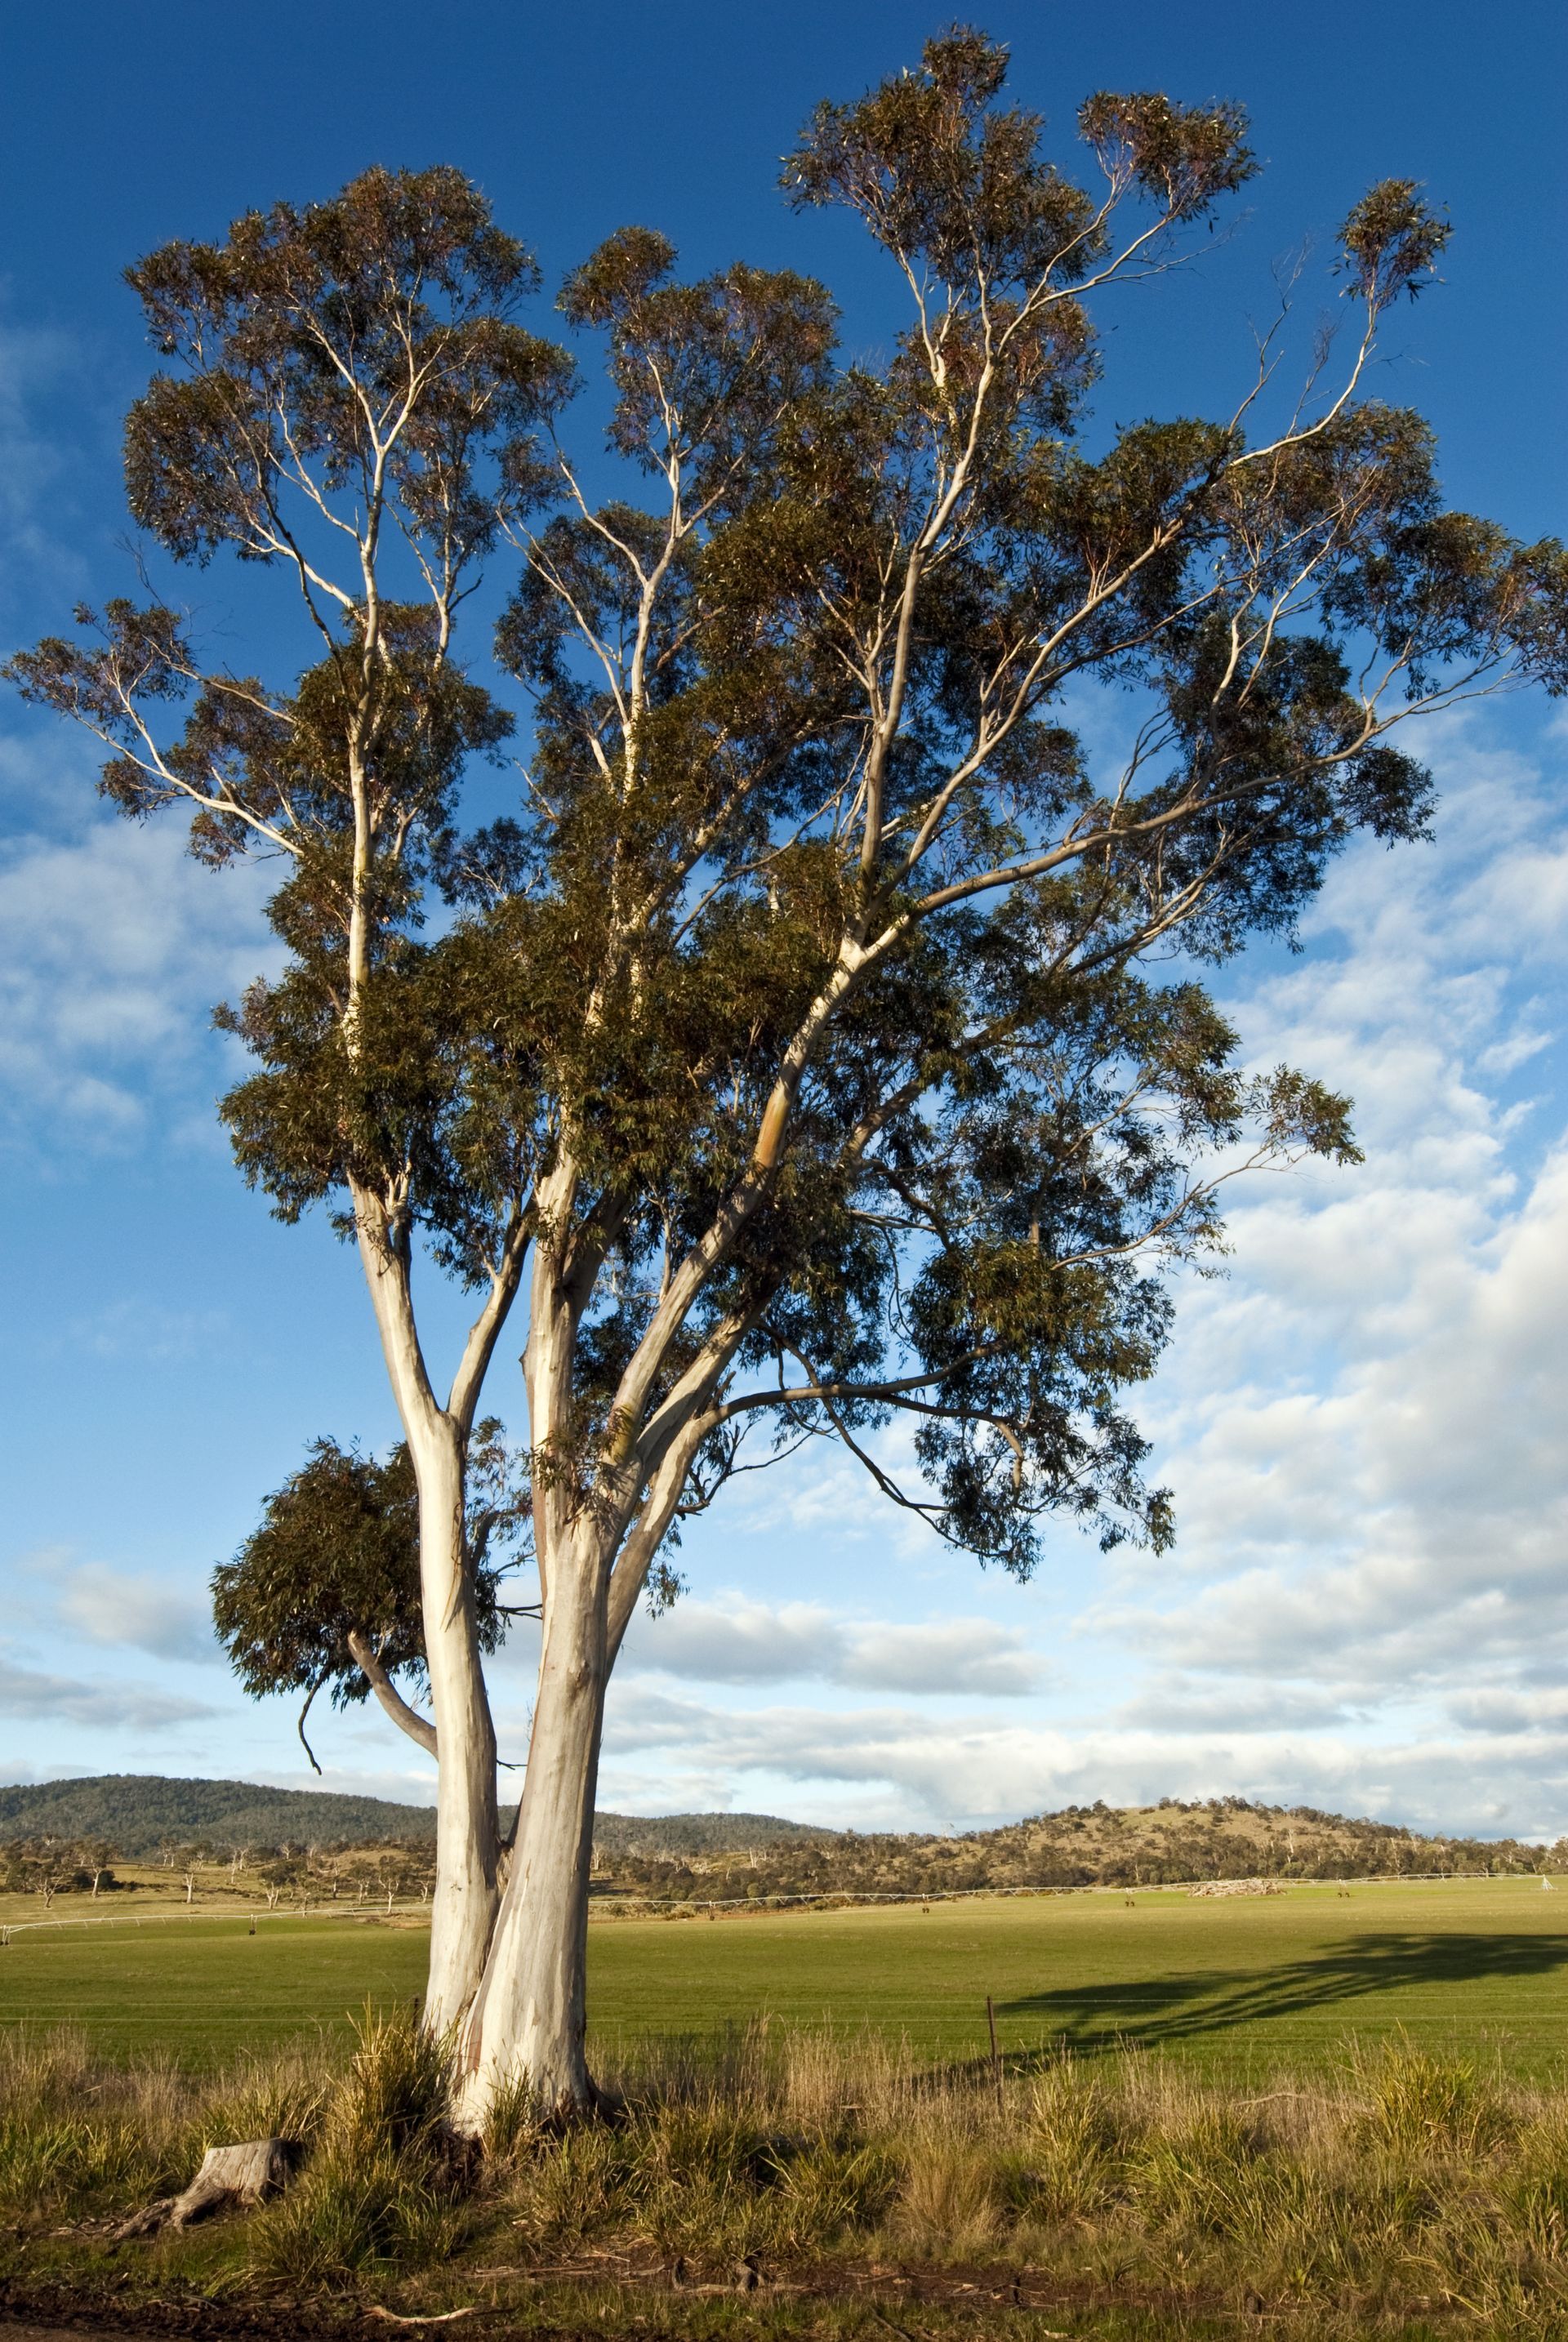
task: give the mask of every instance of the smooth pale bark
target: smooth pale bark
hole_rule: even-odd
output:
[[[463,2034],[457,2119],[477,2132],[500,2090],[523,2082],[540,2108],[562,2119],[592,2111],[598,2102],[584,2052],[586,1928],[598,1760],[610,1655],[606,1627],[609,1565],[594,1544],[585,1543],[554,1556],[533,1730],[510,1871],[481,1986]]]
[[[538,2108],[563,2121],[593,2112],[601,2103],[585,2059],[586,1935],[599,1756],[608,1678],[651,1565],[669,1527],[693,1458],[711,1419],[703,1410],[708,1386],[726,1355],[721,1348],[688,1396],[694,1415],[654,1466],[642,1505],[617,1545],[614,1528],[586,1507],[575,1512],[563,1486],[541,1487],[535,1520],[545,1613],[539,1676],[524,1790],[506,1885],[479,1992],[463,2033],[455,2118],[462,2127],[479,2134],[498,2095],[521,2085]],[[530,1343],[526,1373],[536,1421],[545,1418],[558,1383],[559,1345],[544,1330]],[[628,1509],[641,1473],[631,1467],[622,1484],[621,1497]],[[541,1329],[560,1327],[546,1306],[539,1310]]]
[[[431,1756],[438,1758],[438,1743],[434,1727],[403,1699],[366,1636],[354,1629],[346,1636],[347,1648],[369,1683],[372,1692],[388,1717]]]
[[[480,1982],[497,1907],[499,1847],[494,1734],[483,1677],[476,1614],[465,1546],[466,1443],[484,1359],[504,1308],[498,1306],[466,1380],[471,1386],[459,1407],[444,1409],[433,1395],[421,1350],[409,1291],[408,1261],[374,1196],[355,1191],[360,1253],[391,1383],[405,1434],[418,1492],[422,1618],[437,1751],[436,1877],[432,1903],[431,1957],[424,2021],[437,2035],[453,2030],[466,2014]]]
[[[419,1493],[421,1582],[427,1667],[438,1750],[436,1872],[433,1898],[430,1967],[424,2021],[432,2031],[443,2035],[463,2020],[479,1987],[497,1909],[499,1841],[494,1734],[483,1677],[476,1615],[464,1544],[464,1445],[446,1417],[410,1439]]]

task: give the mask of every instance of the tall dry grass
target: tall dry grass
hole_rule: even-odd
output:
[[[466,2238],[470,2217],[464,2160],[454,2153],[447,2123],[451,2078],[447,2052],[404,2010],[387,2017],[368,2013],[357,2027],[356,2047],[323,2096],[303,2177],[255,2220],[248,2259],[254,2271],[306,2287],[329,2286],[365,2269],[414,2266],[450,2258]]]
[[[694,2272],[865,2261],[926,2267],[1001,2264],[1074,2289],[1367,2317],[1426,2307],[1461,2310],[1487,2331],[1545,2332],[1568,2318],[1568,2086],[1532,2087],[1404,2043],[1346,2059],[1329,2077],[1281,2076],[1244,2092],[1153,2057],[1048,2061],[1008,2072],[1000,2100],[989,2072],[933,2071],[877,2036],[852,2041],[759,2024],[713,2042],[653,2045],[620,2061],[617,2119],[561,2134],[535,2119],[520,2092],[498,2106],[479,2165],[454,2154],[445,2123],[449,2079],[442,2050],[400,2017],[366,2019],[347,2057],[314,2040],[202,2083],[156,2063],[118,2070],[95,2063],[79,2035],[15,2035],[0,2042],[0,2221],[27,2227],[121,2211],[187,2178],[206,2143],[277,2132],[305,2144],[303,2174],[281,2199],[228,2230],[236,2263],[301,2287],[333,2286],[377,2270],[458,2265],[471,2244],[485,2263],[541,2271],[610,2247],[637,2267],[684,2259]]]
[[[1025,2267],[1070,2292],[1087,2284],[1134,2293],[1373,2315],[1426,2307],[1465,2310],[1501,2332],[1568,2317],[1568,2087],[1531,2087],[1400,2041],[1370,2056],[1352,2051],[1331,2077],[1277,2077],[1254,2090],[1204,2079],[1177,2061],[1135,2055],[1011,2070],[999,2100],[989,2071],[934,2072],[875,2035],[856,2041],[758,2027],[705,2055],[697,2044],[651,2047],[614,2077],[628,2107],[621,2126],[560,2139],[519,2122],[492,2142],[489,2173],[524,2252],[539,2261],[584,2245],[642,2247],[718,2268],[743,2257],[784,2263],[844,2255],[887,2264]]]
[[[70,2027],[39,2030],[20,2027],[0,2031],[0,2217],[25,2228],[45,2221],[99,2217],[183,2187],[209,2145],[280,2134],[313,2145],[330,2088],[321,2044],[303,2040],[268,2057],[245,2056],[216,2077],[198,2082],[168,2059],[146,2059],[121,2067],[95,2056],[85,2032]]]

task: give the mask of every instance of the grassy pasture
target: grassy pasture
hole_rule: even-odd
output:
[[[994,1997],[1003,2049],[1014,2055],[1064,2041],[1086,2053],[1122,2044],[1170,2051],[1218,2077],[1334,2064],[1349,2034],[1374,2038],[1401,2030],[1433,2050],[1478,2053],[1520,2077],[1558,2074],[1568,2033],[1568,1891],[1544,1895],[1533,1879],[1499,1879],[1294,1888],[1273,1898],[1192,1898],[1181,1894],[1110,1894],[756,1915],[718,1920],[597,1920],[591,1931],[591,2007],[598,2056],[612,2066],[652,2037],[718,2035],[762,2017],[853,2035],[869,2027],[931,2061],[975,2059],[985,2050],[984,1997]],[[422,1985],[426,1937],[417,1926],[265,1913],[197,1917],[20,1931],[0,1953],[0,2023],[81,2026],[100,2055],[161,2053],[207,2068],[245,2047],[265,2048],[317,2023],[344,2033],[354,2009],[413,1998]]]

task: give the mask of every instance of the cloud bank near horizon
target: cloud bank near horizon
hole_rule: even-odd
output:
[[[1348,855],[1313,911],[1303,956],[1238,963],[1219,986],[1252,1059],[1301,1064],[1353,1095],[1365,1166],[1257,1180],[1234,1196],[1227,1276],[1184,1284],[1174,1344],[1143,1406],[1181,1522],[1175,1554],[1099,1561],[1067,1533],[1031,1591],[990,1579],[884,1504],[849,1457],[819,1446],[738,1489],[682,1554],[693,1590],[667,1618],[636,1626],[612,1701],[603,1801],[636,1811],[725,1803],[869,1827],[984,1822],[1063,1802],[1233,1792],[1383,1814],[1419,1825],[1553,1834],[1568,1826],[1568,1501],[1560,1428],[1568,1408],[1568,1102],[1558,1028],[1568,907],[1568,834],[1559,782],[1568,735],[1559,724],[1521,737],[1487,711],[1450,722],[1427,741],[1445,796],[1434,846]],[[215,1066],[205,1015],[265,949],[254,898],[181,863],[171,832],[129,832],[89,820],[67,835],[14,839],[0,872],[0,1048],[15,1144],[31,1164],[81,1152],[131,1160],[158,1146],[228,1178],[210,1122]],[[246,1707],[220,1668],[202,1614],[210,1549],[188,1529],[166,1571],[70,1534],[46,1570],[17,1557],[0,1698],[12,1771],[54,1747],[61,1767],[265,1772],[295,1763],[290,1715]],[[142,1262],[134,1286],[53,1327],[55,1346],[132,1376],[196,1378],[230,1303],[215,1272],[209,1310],[159,1310]],[[322,1720],[323,1760],[345,1779],[428,1784],[373,1713]],[[499,1667],[496,1695],[514,1754],[526,1736],[527,1649]]]

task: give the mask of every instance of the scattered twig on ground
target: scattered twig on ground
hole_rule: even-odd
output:
[[[369,2317],[403,2326],[425,2326],[453,2322],[477,2313],[481,2305],[470,2305],[441,2313],[417,2314],[398,2313],[382,2305],[371,2305],[365,2313]]]

